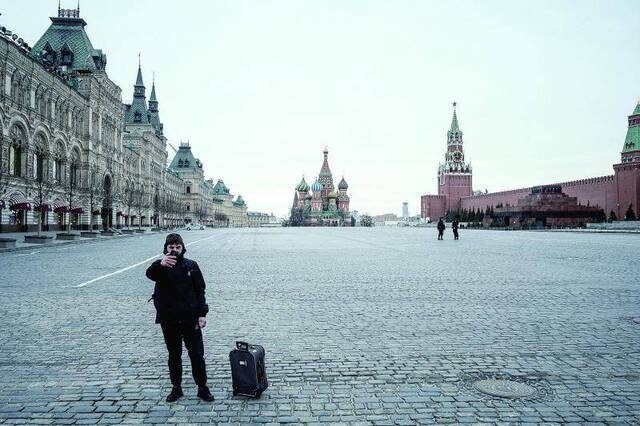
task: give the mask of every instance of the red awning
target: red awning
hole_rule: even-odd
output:
[[[31,210],[31,206],[30,203],[17,203],[15,204],[10,206],[10,209],[13,210]]]
[[[77,214],[82,214],[84,213],[84,209],[82,207],[79,207],[72,209],[71,212]]]
[[[41,205],[37,206],[35,206],[33,210],[36,211],[41,211],[48,212],[52,211],[52,206],[50,202],[46,202]]]
[[[93,213],[93,215],[100,215],[101,213],[101,211],[99,210],[94,210]]]
[[[70,210],[69,209],[68,207],[63,200],[57,199],[53,202],[53,211],[56,213],[66,213]]]
[[[8,198],[8,202],[10,210],[31,210],[31,205],[27,199],[25,198],[23,194],[19,193],[14,193]]]

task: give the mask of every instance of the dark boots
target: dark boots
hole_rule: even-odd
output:
[[[203,387],[199,387],[198,391],[197,396],[204,401],[209,402],[210,402],[214,401],[214,397],[210,392],[209,388],[205,386]]]
[[[167,403],[168,402],[176,402],[179,398],[183,396],[183,392],[181,388],[179,387],[173,387],[170,393],[166,398]]]
[[[197,396],[204,401],[209,402],[214,401],[214,396],[210,392],[208,387],[204,386],[198,388]],[[170,393],[166,398],[166,402],[175,402],[184,395],[181,387],[173,387]]]

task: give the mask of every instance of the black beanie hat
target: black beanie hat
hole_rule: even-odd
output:
[[[180,234],[174,233],[170,233],[172,234],[168,234],[165,241],[163,253],[164,252],[166,255],[167,251],[167,246],[173,244],[179,244],[183,246],[183,249],[182,254],[186,253],[186,248],[184,244],[183,240]]]

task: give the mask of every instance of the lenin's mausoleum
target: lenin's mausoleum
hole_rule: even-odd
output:
[[[489,193],[473,194],[472,185],[472,168],[464,159],[462,132],[459,127],[454,104],[454,110],[451,127],[447,136],[447,151],[445,157],[445,163],[440,165],[438,171],[438,195],[421,195],[421,217],[435,220],[445,215],[447,211],[466,210],[476,210],[485,211],[487,207],[494,207],[502,205],[517,205],[519,201],[532,194],[532,187]],[[559,186],[564,194],[576,198],[578,203],[602,209],[608,217],[613,211],[617,218],[623,218],[630,205],[637,213],[640,200],[640,101],[628,119],[628,130],[621,154],[621,162],[613,165],[614,174],[605,176],[587,178],[568,182],[550,183],[550,185]]]

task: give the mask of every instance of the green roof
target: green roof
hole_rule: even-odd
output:
[[[100,49],[94,49],[85,30],[86,22],[80,18],[79,12],[72,17],[68,16],[58,17],[51,17],[52,24],[35,44],[31,51],[31,56],[39,60],[44,60],[46,51],[52,52],[55,56],[54,66],[58,67],[64,65],[61,61],[63,48],[68,49],[72,54],[71,63],[66,66],[69,71],[80,70],[104,70],[106,65],[106,57]]]
[[[628,128],[622,153],[636,151],[640,150],[640,122],[635,124],[630,124]],[[637,118],[640,119],[640,101],[637,105],[630,117],[630,123],[632,118],[635,119]]]
[[[308,192],[309,190],[309,186],[304,178],[303,176],[301,181],[296,188],[297,191],[304,192]]]
[[[150,124],[149,115],[147,108],[145,90],[140,66],[138,67],[136,82],[134,86],[134,93],[131,105],[125,105],[125,113],[124,120],[126,124]]]
[[[178,171],[186,169],[191,169],[202,168],[200,161],[193,156],[190,146],[187,144],[181,144],[178,151],[175,155],[169,167],[170,168]]]
[[[640,150],[640,126],[632,126],[634,127],[629,127],[627,133],[623,150],[623,152],[637,151]]]
[[[450,131],[451,132],[455,132],[460,130],[459,127],[456,111],[455,109],[454,109]]]
[[[242,206],[246,205],[246,204],[242,196],[240,195],[239,194],[237,198],[234,202],[234,204],[238,206]]]
[[[219,179],[213,189],[214,194],[219,195],[230,195],[230,191],[229,189],[224,183],[222,179]]]

